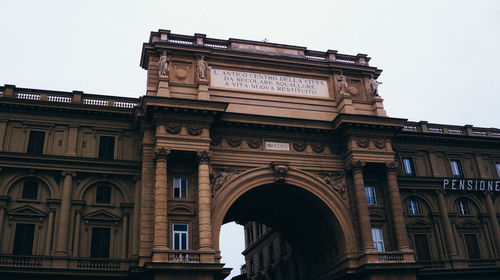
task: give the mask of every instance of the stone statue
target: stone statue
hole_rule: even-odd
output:
[[[374,96],[379,96],[378,91],[378,85],[383,83],[376,81],[376,80],[372,74],[371,76],[368,85],[369,89],[369,92]]]
[[[338,80],[340,92],[343,95],[349,95],[348,85],[346,77],[344,76],[342,72],[341,72],[339,76],[338,75]]]
[[[198,79],[203,80],[207,79],[207,75],[208,65],[206,61],[204,59],[204,55],[202,55],[200,60],[199,60],[197,65]]]
[[[163,52],[163,54],[160,58],[159,63],[158,61],[159,68],[159,72],[160,76],[168,76],[169,64],[170,59],[169,58],[166,54],[166,52]]]

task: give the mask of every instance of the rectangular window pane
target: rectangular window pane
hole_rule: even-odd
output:
[[[466,234],[464,235],[469,259],[480,259],[481,257],[479,249],[479,247],[476,235],[474,234]]]
[[[417,260],[429,260],[431,259],[429,246],[428,242],[427,235],[423,234],[415,234],[414,236],[416,255],[417,253]]]
[[[500,177],[500,163],[496,163],[496,167],[498,176]]]
[[[13,254],[18,255],[32,255],[35,225],[33,224],[22,224],[18,223],[16,226],[15,235],[14,239]]]
[[[98,158],[101,159],[109,160],[114,158],[114,146],[115,138],[110,136],[100,136],[99,147],[99,153]]]
[[[452,172],[453,176],[459,178],[463,177],[463,175],[460,163],[458,160],[451,160],[450,162],[452,170]]]
[[[173,178],[173,197],[178,198],[187,198],[188,189],[188,185],[187,182],[188,182],[187,178]]]
[[[28,142],[28,144],[27,153],[32,154],[42,154],[43,152],[44,140],[45,136],[45,132],[41,131],[30,131]]]
[[[414,175],[413,168],[413,163],[411,158],[403,158],[403,164],[405,175],[409,176],[413,176]]]
[[[375,189],[373,186],[366,186],[365,188],[367,203],[369,205],[373,205],[377,204]]]
[[[469,215],[470,213],[468,206],[468,205],[467,201],[462,199],[463,200],[459,200],[458,203],[459,213],[462,215]]]
[[[372,228],[372,237],[374,244],[374,246],[377,251],[384,252],[385,250],[383,237],[382,228]]]
[[[94,258],[109,258],[110,246],[110,229],[108,228],[104,228],[94,227],[93,229],[92,227],[91,246],[91,257]]]
[[[25,181],[23,185],[22,198],[25,199],[37,199],[38,189],[38,182],[32,181]]]
[[[186,224],[173,224],[173,249],[176,250],[187,250],[188,248],[188,225]]]
[[[100,203],[109,204],[111,200],[111,188],[108,186],[98,186],[96,192],[96,203]]]
[[[420,213],[419,204],[417,200],[411,199],[409,200],[408,201],[409,213],[413,215],[421,214]]]

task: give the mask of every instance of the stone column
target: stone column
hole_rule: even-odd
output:
[[[136,180],[135,187],[134,207],[133,211],[132,230],[132,243],[130,252],[133,256],[138,254],[138,244],[139,234],[140,220],[141,194],[141,181],[138,177]]]
[[[440,209],[441,214],[441,218],[445,235],[446,241],[445,239],[448,257],[453,258],[457,257],[457,249],[455,244],[455,240],[450,220],[448,216],[448,212],[445,201],[444,196],[444,191],[440,190],[441,191],[437,191],[438,197],[439,211]]]
[[[80,232],[81,216],[81,212],[79,211],[76,212],[75,225],[74,235],[73,246],[73,257],[78,257],[79,255],[79,250]]]
[[[199,158],[198,175],[198,214],[199,236],[199,246],[200,250],[212,250],[211,223],[211,190],[209,174],[209,155],[208,151],[203,151],[198,153]]]
[[[497,217],[497,215],[492,198],[492,194],[490,192],[486,192],[485,194],[488,212],[490,217],[490,222],[492,226],[494,237],[494,238],[496,245],[496,253],[498,258],[500,255],[500,228],[499,223]]]
[[[51,255],[51,251],[53,236],[53,231],[54,217],[55,209],[51,209],[53,208],[49,209],[49,214],[48,225],[46,235],[46,241],[44,254],[47,256],[49,256]]]
[[[126,259],[127,257],[127,253],[128,235],[128,214],[126,213],[123,214],[122,235],[122,245],[121,243],[122,248],[121,257],[122,259]]]
[[[4,218],[5,214],[5,205],[0,205],[0,242],[2,239]],[[1,247],[1,241],[0,244],[0,253],[2,252]]]
[[[389,194],[390,201],[392,210],[393,220],[397,243],[398,249],[401,251],[409,251],[409,245],[407,232],[403,215],[403,209],[399,189],[396,175],[397,171],[396,166],[394,162],[390,162],[386,164],[386,172]]]
[[[69,224],[70,217],[71,207],[72,189],[72,177],[77,175],[74,173],[62,172],[62,176],[64,177],[63,184],[62,197],[60,210],[59,215],[58,233],[57,237],[55,255],[58,256],[68,256],[68,235],[70,231],[70,222]]]
[[[153,251],[165,251],[168,247],[168,230],[167,207],[167,158],[169,151],[161,149],[155,152],[156,169],[154,193],[154,222]]]
[[[358,223],[362,241],[362,248],[364,252],[374,251],[374,246],[371,231],[371,226],[369,212],[367,203],[366,199],[365,186],[363,176],[363,171],[364,163],[360,161],[355,161],[350,163],[350,168],[352,172],[353,176],[355,197],[356,197],[356,202],[358,218]]]

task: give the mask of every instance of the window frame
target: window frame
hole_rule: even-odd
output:
[[[414,198],[411,198],[407,200],[408,212],[409,215],[420,215],[422,214],[419,200]]]
[[[98,204],[111,204],[113,199],[112,191],[112,187],[108,185],[100,184],[101,185],[97,185],[95,189],[95,203]],[[109,201],[106,202],[98,201],[99,189],[106,188],[109,190]]]
[[[26,148],[26,153],[32,155],[43,155],[44,151],[47,133],[47,131],[34,129],[29,131],[28,138],[28,142]],[[41,137],[41,144],[38,142],[32,142],[40,139],[36,139],[35,133],[39,133],[44,135]]]
[[[457,201],[457,206],[459,215],[466,216],[472,215],[470,213],[470,209],[469,204],[467,200],[468,199],[460,198]]]
[[[496,161],[498,162],[495,162],[495,164],[497,172],[497,175],[500,179],[500,161]]]
[[[460,160],[456,159],[452,159],[451,161],[450,159],[450,165],[453,177],[456,178],[464,178],[464,175],[462,167]]]
[[[184,199],[188,199],[189,195],[189,181],[187,177],[173,177],[172,182],[172,197],[175,198]],[[183,193],[183,189],[182,182],[185,182],[185,188]],[[179,195],[176,195],[176,189],[180,190],[178,191]],[[176,183],[176,182],[180,182],[180,185]]]
[[[368,186],[365,186],[365,193],[366,201],[367,205],[377,205],[378,203],[377,201],[376,190],[375,186],[370,185],[366,185]]]
[[[40,190],[40,184],[38,181],[34,180],[25,180],[22,185],[21,192],[21,196],[20,194],[21,199],[26,200],[38,200],[40,195],[39,188]],[[30,197],[25,197],[26,182],[27,183],[28,183],[31,182],[36,183],[35,193],[35,197],[34,198]]]
[[[416,176],[416,174],[414,166],[414,162],[412,157],[402,157],[402,162],[404,175],[407,176]]]
[[[90,236],[90,249],[89,257],[92,258],[110,258],[111,256],[112,227],[101,226],[92,226]],[[95,244],[99,246],[96,250],[96,252],[105,252],[104,248],[100,247],[103,246],[107,246],[107,254],[97,256],[93,256],[94,252],[93,247],[94,249],[94,234],[96,229],[103,230],[101,229],[106,229],[108,234],[107,239],[108,242],[104,242],[101,244]],[[95,242],[97,243],[97,239]]]
[[[465,233],[463,234],[463,238],[465,245],[465,247],[467,254],[468,259],[481,259],[482,257],[481,250],[479,242],[478,235],[475,233]],[[475,248],[469,246],[470,243],[468,239],[468,236],[473,237]],[[474,255],[476,253],[477,253],[476,258],[472,258],[475,257],[470,255]],[[476,252],[474,253],[473,251],[475,250]]]
[[[373,243],[374,245],[374,249],[380,252],[385,252],[385,244],[384,239],[383,228],[381,227],[372,227],[371,230]],[[377,234],[381,235],[380,236],[380,238],[378,238]],[[381,245],[381,247],[380,247],[376,245]]]
[[[23,221],[24,222],[16,222],[15,224],[15,228],[13,232],[12,254],[15,255],[19,255],[30,256],[35,255],[34,251],[36,248],[37,244],[36,240],[37,236],[37,228],[38,228],[37,224]],[[22,242],[20,241],[25,241],[25,239],[19,240],[19,242],[17,237],[21,235],[21,233],[17,231],[20,230],[20,225],[24,225],[23,226],[27,225],[32,226],[32,230],[33,230],[32,234],[31,247],[31,253],[27,254],[23,252],[15,252],[19,250],[24,249],[24,245],[28,244],[26,242]],[[18,244],[22,246],[23,247],[19,248],[15,245]]]
[[[432,255],[431,248],[429,242],[429,238],[428,234],[422,233],[414,233],[413,235],[413,239],[415,251],[415,255],[418,261],[427,261],[432,260]],[[426,239],[425,240],[428,245],[424,248],[420,246],[417,246],[417,236],[419,237],[423,237],[422,240]],[[425,255],[418,254],[418,252],[420,252]]]
[[[97,158],[103,160],[111,160],[115,159],[116,142],[116,138],[115,136],[105,135],[101,135],[100,134],[99,139]],[[112,144],[112,151],[109,151],[108,146],[111,142]],[[108,142],[102,140],[105,139],[114,140],[109,142]],[[107,143],[104,143],[102,142],[106,142]]]
[[[174,222],[176,223],[172,223],[172,246],[173,250],[189,250],[189,225],[188,223],[178,222]],[[175,230],[175,225],[180,226],[186,226],[186,230],[185,231],[179,230]],[[179,237],[179,247],[181,247],[181,248],[176,248],[176,234],[180,234]],[[182,238],[182,237],[184,233],[185,238],[185,242],[186,248],[182,248]]]

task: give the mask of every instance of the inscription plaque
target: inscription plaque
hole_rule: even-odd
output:
[[[279,94],[287,94],[314,97],[329,97],[327,81],[323,80],[286,76],[259,73],[217,69],[211,68],[210,71],[210,86],[229,89],[252,91]]]
[[[265,148],[268,150],[276,150],[285,151],[289,151],[290,149],[289,143],[271,142],[265,142]]]

